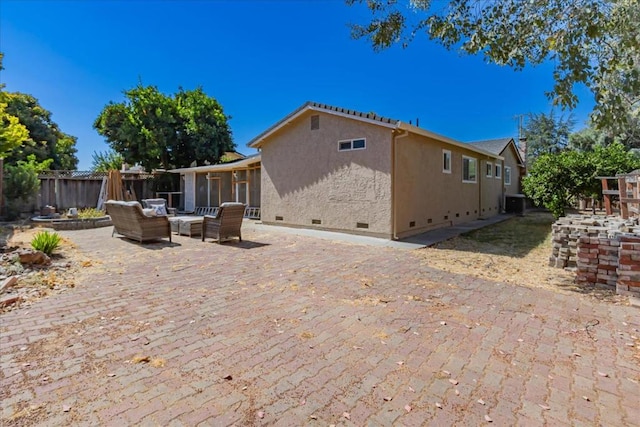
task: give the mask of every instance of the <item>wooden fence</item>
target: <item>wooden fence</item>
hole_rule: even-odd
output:
[[[30,214],[41,211],[44,206],[54,206],[58,212],[63,212],[72,207],[81,208],[97,207],[103,183],[109,173],[76,171],[47,171],[39,175],[40,183],[40,190],[37,196],[20,207],[20,211],[24,214]],[[136,200],[155,197],[154,186],[154,178],[158,175],[145,173],[124,171],[122,175],[123,188]]]

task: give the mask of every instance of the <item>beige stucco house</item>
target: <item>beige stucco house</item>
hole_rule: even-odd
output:
[[[521,193],[521,181],[525,174],[525,164],[521,152],[516,145],[514,138],[501,138],[497,139],[470,142],[470,144],[480,149],[493,153],[502,157],[503,161],[494,164],[494,177],[503,181],[505,195],[513,195]]]
[[[261,174],[260,198],[261,218],[264,223],[297,227],[314,228],[398,239],[436,228],[492,216],[502,212],[505,191],[504,178],[505,156],[470,144],[466,144],[401,121],[385,118],[372,113],[364,113],[311,102],[307,102],[253,139],[247,145],[260,150]],[[501,169],[499,178],[495,176],[496,165]]]

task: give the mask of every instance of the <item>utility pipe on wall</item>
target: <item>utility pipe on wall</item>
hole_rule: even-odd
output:
[[[397,241],[397,199],[396,195],[397,187],[397,179],[396,175],[397,165],[397,141],[401,138],[407,137],[410,133],[406,130],[402,131],[403,132],[397,135],[397,129],[392,130],[392,171],[391,175],[392,183],[392,192],[391,196],[392,208],[392,239]]]

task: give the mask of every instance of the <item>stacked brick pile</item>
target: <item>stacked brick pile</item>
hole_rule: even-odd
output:
[[[571,268],[576,270],[576,279],[578,283],[615,288],[618,293],[628,293],[640,296],[640,226],[637,218],[624,220],[619,217],[596,217],[576,215],[571,215],[560,219],[552,225],[553,246],[549,265],[561,268]]]
[[[618,281],[616,285],[617,293],[622,294],[628,294],[640,296],[640,236],[636,237],[624,236],[620,238],[619,265],[617,271],[618,277]]]

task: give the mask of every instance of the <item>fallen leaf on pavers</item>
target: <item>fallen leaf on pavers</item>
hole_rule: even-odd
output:
[[[444,321],[440,321],[440,325],[444,326],[448,324]]]
[[[379,333],[374,334],[374,337],[378,338],[382,340],[390,338],[389,337],[389,335],[385,332],[383,331],[377,332]]]
[[[302,399],[300,402],[300,405],[305,405],[306,403],[306,399]]]
[[[258,411],[258,413],[257,414],[260,419],[264,418],[264,414],[265,415],[263,411]]]
[[[405,405],[404,408],[407,412],[410,412],[412,409],[410,405]]]
[[[391,401],[392,399],[392,397],[390,396],[387,396],[383,397],[383,400],[386,401]]]
[[[448,376],[452,375],[451,374],[450,372],[446,370],[442,370],[442,374],[443,373]]]
[[[164,359],[160,358],[153,358],[150,363],[150,365],[157,368],[165,366],[166,362]]]
[[[91,267],[93,265],[91,260],[86,260],[81,263],[81,266],[86,268],[87,267]]]
[[[449,382],[454,385],[458,385],[460,383],[457,380],[453,379],[449,379]]]
[[[610,376],[606,373],[599,371],[598,370],[598,375],[602,377],[607,377]]]
[[[109,377],[114,377],[117,375],[114,373],[110,373],[106,375]]]
[[[435,405],[435,406],[440,409],[444,408],[441,406],[443,405],[438,402],[436,402]]]
[[[571,354],[574,356],[575,357],[581,357],[581,354],[575,352]]]
[[[228,380],[228,381],[233,379],[234,378],[230,375],[227,375],[223,377],[223,379]]]
[[[314,334],[308,331],[305,331],[301,333],[300,336],[301,339],[310,339],[314,337]]]
[[[423,298],[419,296],[413,295],[408,295],[407,298],[410,301],[423,301]]]
[[[341,415],[345,418],[349,420],[350,420],[350,414],[347,412],[345,412]]]
[[[152,359],[148,356],[144,355],[137,355],[133,357],[132,362],[135,363],[149,363],[151,360]]]
[[[586,396],[582,396],[582,398],[586,401],[590,401],[590,398]]]
[[[69,412],[71,410],[71,406],[67,405],[63,405],[63,412]]]
[[[491,423],[493,422],[492,418],[487,415],[484,416],[484,417],[487,422]]]
[[[310,415],[309,418],[313,420],[317,420],[319,418],[315,415]]]
[[[455,393],[458,397],[460,394],[460,393],[458,389],[455,389]]]
[[[351,347],[355,350],[359,350],[364,348],[360,346],[359,346],[355,346]]]
[[[487,404],[481,399],[478,399],[477,402],[482,405],[483,405]]]
[[[541,404],[538,404],[538,407],[539,405],[542,409],[546,410],[550,410],[551,408],[549,406]]]
[[[408,387],[409,391],[414,392],[416,391],[410,386]]]
[[[401,366],[405,363],[403,361],[399,361],[395,363],[398,364],[400,366]]]

